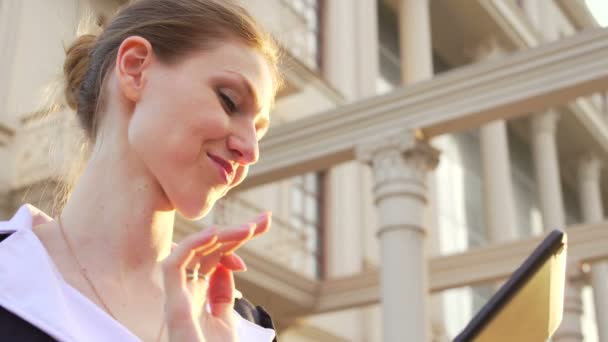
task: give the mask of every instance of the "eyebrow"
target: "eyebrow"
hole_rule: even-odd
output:
[[[255,89],[250,81],[244,76],[238,72],[229,70],[228,71],[230,74],[235,75],[239,82],[243,84],[246,90],[248,96],[252,97],[256,115],[262,112],[263,108],[259,102],[259,98]],[[269,119],[265,116],[260,116],[258,125],[265,129],[269,127]]]
[[[247,95],[251,97],[253,100],[255,111],[256,114],[260,113],[263,109],[260,103],[259,98],[256,91],[249,80],[241,74],[237,72],[228,70],[229,73],[235,75],[238,79],[244,86],[247,92]]]

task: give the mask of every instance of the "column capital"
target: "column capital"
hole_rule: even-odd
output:
[[[604,167],[603,163],[596,155],[591,153],[584,154],[579,160],[578,171],[579,179],[584,180],[591,180],[595,182],[599,182],[601,169]]]
[[[476,44],[470,47],[465,49],[465,54],[471,58],[473,62],[478,62],[486,60],[491,60],[499,57],[503,55],[504,51],[503,47],[501,46],[497,37],[495,36],[489,36],[484,38],[479,41],[475,42]]]
[[[388,199],[396,199],[415,200],[423,208],[427,200],[426,185],[427,172],[433,169],[438,163],[439,151],[426,142],[418,139],[413,131],[400,130],[384,136],[366,140],[360,143],[356,149],[357,159],[371,166],[374,180],[374,200],[377,205]],[[379,230],[379,234],[396,226],[409,228],[424,232],[422,225],[413,217],[398,219],[399,223],[384,224]],[[410,222],[404,226],[404,222]]]
[[[557,126],[559,119],[559,113],[553,110],[550,110],[544,113],[538,114],[532,116],[532,127],[533,133],[548,133],[555,134]]]
[[[376,137],[361,141],[357,146],[355,150],[356,159],[373,167],[376,175],[383,174],[391,168],[407,165],[419,172],[423,173],[431,170],[435,168],[439,161],[439,151],[433,147],[427,142],[417,137],[415,132],[410,130],[400,130],[380,137]]]

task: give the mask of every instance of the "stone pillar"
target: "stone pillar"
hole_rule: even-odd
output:
[[[369,140],[360,144],[356,152],[358,160],[371,165],[374,177],[374,197],[378,212],[379,224],[377,234],[380,244],[380,277],[381,300],[383,323],[383,341],[388,342],[403,341],[404,336],[413,341],[428,341],[429,325],[427,306],[428,289],[427,280],[427,260],[425,254],[425,239],[424,214],[427,194],[426,183],[427,172],[435,167],[438,161],[438,151],[426,143],[416,139],[414,132],[404,131]]]
[[[588,155],[582,158],[579,164],[578,172],[580,205],[583,216],[584,223],[597,223],[604,220],[603,206],[601,194],[600,180],[601,162],[596,156]],[[591,265],[591,284],[593,292],[599,341],[608,341],[608,326],[602,323],[608,319],[608,262],[602,261]]]
[[[535,115],[532,119],[532,135],[533,155],[536,179],[538,186],[540,204],[545,230],[549,230],[557,228],[561,229],[565,229],[565,217],[557,148],[555,139],[558,117],[557,113],[550,111],[546,113]]]
[[[432,52],[430,24],[429,5],[428,0],[399,0],[398,8],[401,66],[402,84],[409,84],[428,79],[433,76]]]
[[[375,95],[379,69],[377,52],[378,44],[376,4],[375,0],[333,0],[326,2],[325,13],[326,18],[325,37],[323,41],[324,75],[330,84],[343,95],[347,103]],[[327,232],[328,254],[326,258],[328,277],[346,276],[362,272],[366,238],[365,233],[374,227],[368,227],[365,205],[373,206],[370,197],[366,192],[364,177],[369,175],[364,172],[365,166],[355,160],[332,167],[327,173],[326,207],[328,207],[326,220],[330,228]],[[365,307],[333,314],[332,320],[352,327],[341,336],[349,340],[378,339],[370,331],[370,325],[374,324],[373,313]],[[354,192],[362,196],[348,196]],[[345,211],[351,214],[344,215]]]
[[[532,135],[533,155],[541,209],[545,230],[564,229],[566,224],[561,185],[557,147],[555,138],[558,116],[555,112],[550,111],[536,115],[532,118]],[[566,285],[564,311],[562,323],[551,339],[555,342],[581,342],[583,338],[581,325],[582,305],[580,283],[568,280]]]
[[[407,85],[432,78],[433,74],[432,44],[431,38],[429,4],[428,0],[398,0],[399,40],[401,61],[401,81],[403,85]],[[439,241],[438,212],[436,203],[438,194],[435,188],[437,181],[435,172],[431,171],[428,175],[427,182],[429,186],[429,190],[427,199],[428,203],[425,222],[429,232],[430,243],[429,255],[439,254]],[[439,294],[429,298],[429,316],[431,328],[431,341],[441,341],[446,339],[443,318],[443,296]]]
[[[0,78],[0,124],[5,123],[13,124],[13,118],[8,115],[8,96],[10,96],[12,85],[12,80],[14,65],[16,45],[20,31],[18,26],[21,16],[23,3],[14,1],[0,1],[0,40],[2,43],[2,48],[0,51]]]
[[[480,127],[480,140],[484,197],[485,220],[490,242],[502,242],[512,240],[517,237],[517,228],[511,171],[507,133],[507,123],[503,120],[495,120]],[[500,58],[501,50],[494,38],[481,43],[475,52],[475,59],[479,61]]]

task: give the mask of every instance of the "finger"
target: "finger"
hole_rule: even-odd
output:
[[[255,229],[252,237],[256,237],[268,231],[270,227],[271,221],[271,212],[265,212],[257,217],[254,221],[255,225]],[[237,241],[229,243],[224,244],[221,249],[224,255],[228,255],[232,253],[246,243],[249,240],[240,240],[242,241]]]
[[[221,319],[226,322],[230,322],[233,317],[233,310],[234,280],[232,272],[228,269],[220,265],[219,264],[211,276],[209,281],[208,300],[212,315]]]
[[[163,262],[163,271],[172,279],[177,281],[179,277],[177,275],[182,272],[185,267],[196,254],[194,249],[199,248],[203,248],[215,245],[218,237],[214,228],[211,228],[189,236],[187,237],[177,246],[173,250]]]
[[[246,265],[242,258],[235,254],[231,254],[229,255],[225,255],[220,258],[220,263],[225,267],[233,271],[246,271],[247,269]]]
[[[189,260],[187,268],[191,269],[200,266],[199,271],[206,275],[210,274],[228,247],[224,247],[226,246],[241,245],[250,239],[253,235],[255,225],[251,224],[247,224],[234,228],[230,228],[217,234],[217,239],[213,245],[208,245],[204,248],[196,251],[195,256]]]
[[[218,236],[218,242],[222,244],[217,251],[221,254],[229,254],[244,244],[248,241],[254,236],[256,229],[257,225],[253,224],[244,225],[248,230],[246,235],[241,233],[242,234],[237,235],[231,232],[227,232],[225,235],[222,231]],[[239,229],[243,229],[243,226],[242,227]],[[239,237],[238,239],[235,237]]]
[[[234,227],[220,229],[218,233],[218,242],[223,242],[221,243],[228,242],[237,241],[250,238],[254,234],[254,230],[256,227],[256,223],[247,223]]]
[[[253,223],[255,223],[256,227],[254,232],[254,236],[257,236],[262,234],[268,231],[270,227],[272,218],[272,213],[268,211],[263,213],[254,219]]]

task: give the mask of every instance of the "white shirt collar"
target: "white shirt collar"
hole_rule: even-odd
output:
[[[32,227],[40,223],[51,221],[51,218],[33,206],[26,204],[21,207],[10,221],[0,221],[0,233],[13,233],[0,244],[0,305],[29,322],[59,341],[118,341],[133,342],[141,340],[65,281],[59,272],[37,236],[32,232]],[[244,319],[235,311],[238,335],[241,341],[262,342],[271,341],[274,337],[274,330],[261,327]]]

